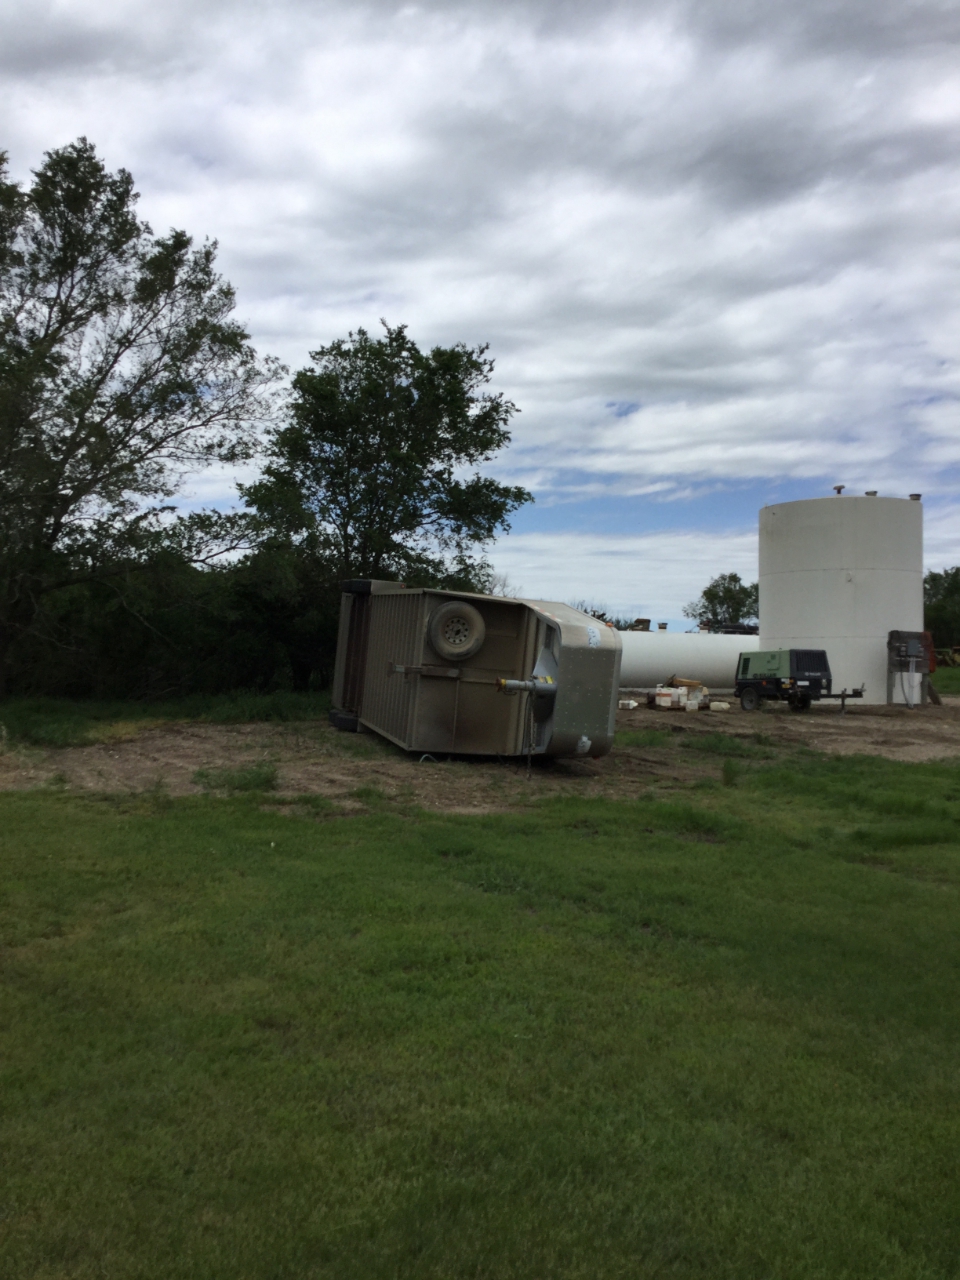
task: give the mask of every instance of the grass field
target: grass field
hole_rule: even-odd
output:
[[[932,677],[932,681],[937,689],[941,694],[954,695],[960,695],[960,667],[940,667]]]
[[[280,692],[269,694],[240,692],[223,695],[198,695],[185,698],[144,702],[76,700],[48,698],[18,698],[5,700],[0,708],[0,748],[6,742],[45,747],[79,746],[129,736],[145,728],[177,721],[224,724],[277,721],[306,721],[326,718],[330,705],[329,694]]]
[[[960,971],[958,945],[960,771],[955,764],[903,765],[874,758],[776,757],[760,750],[734,760],[729,785],[703,784],[626,801],[558,799],[526,812],[466,818],[384,807],[373,790],[355,817],[253,791],[226,798],[86,798],[47,791],[0,795],[3,987],[0,1028],[0,1274],[4,1277],[365,1278],[542,1277],[933,1278],[956,1276],[960,1254]]]

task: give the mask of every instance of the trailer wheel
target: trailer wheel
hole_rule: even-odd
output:
[[[461,601],[448,601],[437,608],[429,619],[428,634],[431,645],[442,658],[449,661],[459,661],[467,659],[477,653],[483,645],[485,637],[485,624],[479,611],[471,604]]]
[[[748,686],[742,690],[740,697],[741,708],[745,711],[755,711],[759,709],[761,701],[759,691],[753,686]]]

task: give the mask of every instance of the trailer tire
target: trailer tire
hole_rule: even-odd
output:
[[[741,708],[745,711],[754,711],[759,710],[761,702],[759,691],[753,686],[748,686],[742,690],[740,697]]]
[[[461,661],[473,656],[481,649],[485,639],[485,626],[481,613],[472,605],[463,601],[448,601],[438,607],[431,615],[428,626],[428,635],[431,645],[440,657],[448,661]]]

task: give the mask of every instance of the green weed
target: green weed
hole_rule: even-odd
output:
[[[617,747],[656,748],[667,746],[671,741],[673,736],[669,730],[623,730],[616,733],[615,742]]]
[[[267,791],[275,790],[277,784],[278,769],[275,764],[261,763],[237,768],[207,769],[198,769],[192,780],[205,789],[213,791],[242,792]]]
[[[340,732],[335,735],[333,742],[336,749],[339,753],[362,759],[370,759],[399,751],[394,746],[378,736],[370,734]]]
[[[770,758],[772,752],[758,745],[757,740],[767,743],[763,735],[753,735],[754,741],[721,733],[696,733],[685,735],[681,745],[685,749],[714,755],[745,758],[764,759]]]
[[[943,695],[952,696],[960,695],[960,667],[940,667],[932,676],[931,681],[939,693]]]
[[[941,844],[960,844],[960,827],[956,822],[948,820],[925,819],[908,823],[888,823],[875,827],[857,827],[851,837],[864,846],[879,850]]]
[[[181,720],[192,720],[202,723],[239,723],[281,721],[304,721],[325,719],[329,708],[329,695],[282,692],[267,694],[240,692],[228,695],[200,696],[152,702],[86,702],[46,698],[5,700],[0,707],[3,740],[44,747],[63,747],[83,745],[98,741],[115,741],[134,736],[146,729]]]
[[[740,765],[733,759],[728,757],[723,760],[722,771],[722,782],[725,787],[732,787],[736,785],[741,775],[742,769]]]
[[[385,802],[387,798],[385,794],[381,789],[371,785],[366,785],[353,789],[350,793],[352,798],[370,806],[376,806]]]

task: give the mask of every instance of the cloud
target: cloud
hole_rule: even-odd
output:
[[[960,13],[954,3],[848,0],[569,4],[552,0],[401,3],[198,3],[70,0],[0,10],[0,142],[22,178],[46,149],[84,133],[137,178],[144,215],[161,231],[171,224],[220,239],[220,259],[258,344],[298,367],[309,351],[359,325],[406,321],[419,342],[490,341],[500,387],[520,406],[513,447],[495,466],[500,476],[534,486],[541,510],[577,495],[628,494],[693,502],[712,486],[781,478],[821,491],[827,481],[896,492],[923,491],[951,509],[960,462],[960,183],[955,144],[960,115]]]
[[[925,570],[941,571],[959,564],[957,528],[957,509],[951,504],[936,508],[927,507],[924,513],[924,552]]]
[[[512,535],[498,542],[494,556],[496,570],[505,575],[517,594],[561,601],[584,599],[619,616],[646,617],[688,630],[693,624],[682,617],[683,606],[697,598],[711,579],[722,573],[737,572],[747,583],[758,579],[758,524],[755,518],[748,527],[709,532],[694,529],[662,532],[640,536],[569,533],[535,533]],[[924,514],[925,570],[940,570],[957,563],[956,510],[927,508]]]
[[[496,549],[496,567],[522,595],[561,601],[584,599],[620,616],[644,616],[688,629],[694,625],[682,618],[683,606],[698,597],[708,582],[720,572],[738,572],[747,581],[757,581],[757,531],[727,530],[722,539],[696,531],[622,537],[574,534],[520,534],[501,540]]]

